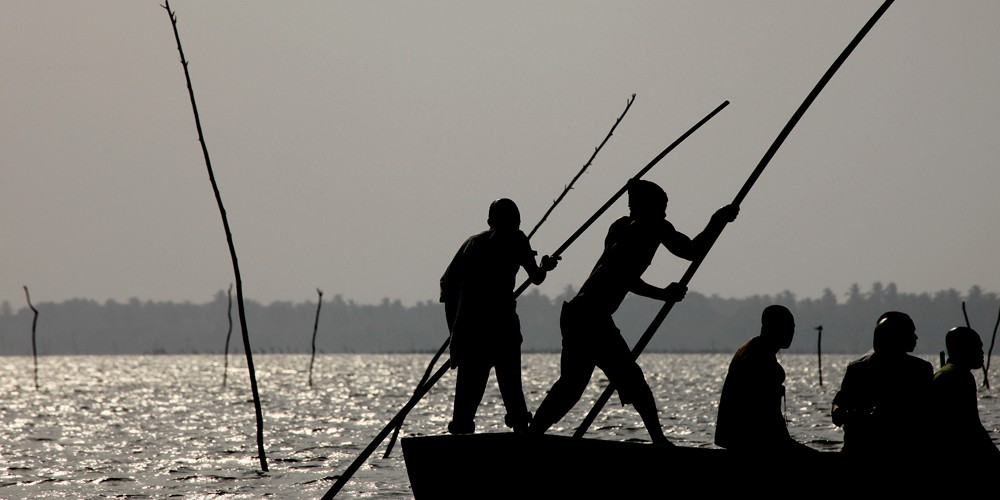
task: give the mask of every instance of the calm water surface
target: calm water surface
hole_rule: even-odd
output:
[[[244,355],[230,355],[225,387],[222,355],[148,356],[40,356],[37,391],[34,386],[32,357],[0,357],[0,456],[5,467],[0,482],[0,498],[191,497],[258,498],[320,498],[406,403],[431,359],[431,355],[318,355],[313,369],[313,385],[308,384],[309,355],[254,355],[254,364],[263,411],[265,452],[269,471],[263,472],[258,458],[254,407]],[[677,444],[711,447],[717,400],[730,355],[674,354],[643,354],[640,361],[657,398],[666,433]],[[814,355],[783,355],[780,359],[787,372],[786,416],[793,436],[817,448],[839,450],[843,436],[829,419],[829,405],[846,365],[855,355],[823,355],[822,373]],[[385,459],[386,439],[339,493],[338,498],[412,498],[399,443]],[[445,375],[408,415],[402,435],[442,433],[450,417],[454,371]],[[635,412],[612,398],[588,432],[588,437],[618,440],[649,438]],[[558,354],[529,354],[524,356],[524,387],[530,410],[536,408],[558,373]],[[585,398],[550,432],[571,435],[607,383],[598,371]],[[476,423],[480,432],[503,431],[503,408],[492,380]],[[1000,432],[1000,402],[995,389],[980,389],[980,417],[995,436]]]

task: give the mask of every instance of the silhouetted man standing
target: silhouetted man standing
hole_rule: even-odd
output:
[[[474,419],[484,393],[491,369],[495,369],[497,381],[506,409],[505,424],[516,432],[526,431],[531,416],[526,407],[521,382],[521,335],[514,294],[516,275],[520,268],[524,268],[533,284],[542,283],[548,271],[554,268],[559,258],[542,257],[540,268],[535,261],[536,252],[531,248],[527,236],[519,229],[520,217],[516,204],[510,199],[500,198],[490,204],[488,219],[489,229],[468,238],[459,249],[440,281],[441,294],[440,301],[445,304],[446,318],[450,333],[451,366],[457,370],[453,417],[447,428],[453,434],[471,434],[476,429]]]
[[[616,387],[622,404],[633,404],[655,444],[670,444],[662,430],[654,397],[641,369],[612,317],[629,292],[659,300],[676,302],[682,300],[687,290],[683,285],[672,283],[663,289],[642,281],[642,275],[650,264],[657,249],[662,245],[675,255],[684,259],[693,260],[704,255],[710,245],[709,236],[717,236],[726,223],[733,221],[738,213],[738,206],[729,205],[717,211],[704,231],[693,240],[677,230],[665,217],[668,196],[657,184],[643,180],[632,180],[628,187],[630,215],[619,218],[611,226],[605,239],[604,250],[592,271],[574,298],[563,304],[560,319],[562,342],[560,377],[551,388],[538,409],[529,429],[533,433],[544,433],[577,403],[588,385],[595,367],[599,367]]]

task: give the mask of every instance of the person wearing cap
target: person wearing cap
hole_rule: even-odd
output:
[[[587,387],[595,368],[600,368],[615,387],[623,405],[630,404],[639,414],[653,442],[657,444],[672,445],[664,435],[659,419],[655,399],[640,367],[612,317],[629,292],[657,300],[676,302],[682,300],[687,290],[681,283],[672,283],[662,288],[648,283],[641,278],[661,245],[677,257],[692,261],[703,256],[726,224],[735,220],[739,210],[737,205],[728,205],[716,211],[706,229],[693,239],[678,231],[666,218],[667,196],[664,190],[654,182],[632,179],[627,186],[630,213],[612,223],[605,239],[603,252],[576,295],[562,305],[560,324],[562,343],[559,378],[549,390],[537,410],[529,428],[529,433],[542,434],[566,415],[579,400]]]
[[[735,353],[729,365],[722,389],[718,406],[714,444],[732,452],[746,455],[775,454],[814,453],[818,451],[794,440],[789,433],[782,407],[782,402],[785,396],[785,371],[777,359],[778,352],[789,347],[794,337],[795,325],[794,315],[784,305],[772,304],[762,310],[759,334],[745,342]]]
[[[984,360],[983,344],[978,332],[968,327],[961,326],[950,329],[945,336],[945,343],[948,356],[946,364],[934,374],[931,391],[933,418],[932,425],[935,430],[935,441],[942,464],[973,466],[989,464],[994,470],[1000,462],[1000,452],[982,423],[978,409],[978,387],[972,371],[983,368]]]
[[[898,311],[889,311],[879,317],[874,330],[872,350],[848,364],[839,388],[832,402],[832,419],[834,424],[843,429],[844,443],[841,450],[854,460],[872,463],[884,459],[906,462],[918,461],[924,456],[929,436],[927,430],[931,384],[934,372],[933,366],[930,362],[910,354],[914,351],[917,340],[915,325],[909,315]]]
[[[440,300],[445,306],[446,320],[450,335],[451,368],[457,370],[452,421],[447,426],[451,434],[469,434],[475,432],[475,417],[484,394],[491,370],[495,370],[496,379],[506,409],[505,424],[516,432],[526,431],[531,416],[527,409],[521,382],[521,345],[522,339],[514,294],[516,275],[522,267],[533,284],[541,284],[550,270],[554,269],[560,257],[542,256],[540,266],[535,261],[536,252],[531,248],[528,238],[520,229],[520,215],[517,205],[509,198],[500,198],[490,204],[487,222],[489,229],[467,238],[457,252],[440,280]]]

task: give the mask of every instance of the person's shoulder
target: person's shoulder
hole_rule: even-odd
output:
[[[855,366],[867,365],[872,361],[874,353],[869,352],[853,360],[848,363],[848,368]]]
[[[493,229],[488,229],[472,235],[465,241],[470,242],[478,240],[490,238],[497,231]]]
[[[958,369],[955,365],[951,363],[947,363],[936,371],[934,372],[933,379],[936,382],[943,382],[953,377],[957,374],[960,373]]]
[[[499,230],[495,231],[489,237],[491,244],[505,252],[509,252],[517,254],[521,254],[533,252],[528,238],[524,232],[519,229],[510,229],[508,230]]]
[[[740,349],[747,350],[753,352],[762,349],[765,343],[764,339],[760,335],[749,338]]]
[[[919,369],[928,371],[933,374],[935,370],[932,363],[922,358],[912,355],[907,355],[905,359],[913,366],[919,368]]]
[[[627,226],[631,224],[635,220],[631,216],[625,215],[620,217],[611,223],[610,227],[613,229],[618,227]]]

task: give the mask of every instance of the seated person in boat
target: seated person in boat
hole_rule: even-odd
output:
[[[720,396],[714,443],[719,446],[738,453],[789,453],[802,452],[809,453],[818,451],[796,441],[790,436],[782,409],[782,401],[785,396],[785,371],[775,356],[780,350],[789,348],[793,339],[795,327],[794,317],[789,309],[781,305],[769,305],[762,311],[760,334],[750,339],[737,350],[730,363]]]
[[[475,416],[484,394],[491,370],[495,369],[496,378],[506,410],[505,424],[517,431],[526,431],[530,419],[521,385],[521,333],[514,295],[516,274],[523,267],[532,283],[539,285],[556,265],[558,258],[542,257],[540,267],[535,260],[536,253],[531,247],[527,237],[520,229],[519,209],[511,199],[501,198],[491,203],[487,220],[489,229],[468,238],[461,246],[440,280],[440,301],[444,303],[450,335],[451,367],[457,369],[453,416],[447,430],[454,434],[474,433]]]
[[[961,326],[950,329],[946,334],[945,341],[948,356],[947,363],[934,374],[931,388],[933,417],[932,425],[935,431],[935,444],[938,448],[938,456],[947,462],[960,464],[964,467],[969,465],[990,464],[995,470],[1000,461],[1000,451],[981,422],[978,409],[977,383],[971,371],[983,368],[984,360],[983,343],[978,333],[971,328]]]
[[[911,462],[927,455],[928,435],[928,405],[934,369],[930,362],[912,355],[918,339],[914,323],[908,314],[890,310],[879,317],[874,330],[872,351],[849,363],[832,404],[832,420],[835,425],[843,428],[844,440],[842,451],[853,459],[869,460],[894,459]]]
[[[662,430],[654,397],[641,369],[612,317],[628,292],[659,300],[676,302],[682,300],[687,291],[684,285],[675,282],[661,289],[642,280],[642,275],[651,263],[654,254],[661,245],[678,257],[692,261],[703,256],[725,224],[734,220],[739,211],[737,205],[726,206],[717,211],[704,231],[693,239],[678,231],[665,217],[668,196],[660,186],[646,180],[631,180],[628,187],[629,215],[621,217],[611,225],[605,240],[603,253],[575,297],[563,304],[560,319],[562,346],[559,378],[551,388],[537,410],[528,432],[542,434],[566,415],[579,400],[589,383],[595,367],[600,368],[615,387],[623,404],[631,404],[639,414],[654,443],[670,445]]]

